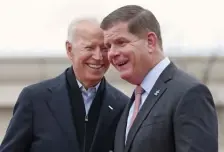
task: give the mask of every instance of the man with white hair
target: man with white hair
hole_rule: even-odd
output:
[[[68,57],[72,63],[71,67],[65,70],[65,72],[55,78],[25,87],[19,96],[14,109],[12,118],[0,148],[0,152],[108,152],[113,150],[114,139],[116,127],[121,114],[129,98],[121,92],[109,84],[104,77],[105,72],[109,69],[109,62],[107,56],[107,50],[104,46],[104,41],[103,32],[96,21],[91,19],[80,19],[72,22],[68,29],[68,38],[66,42],[66,48]]]

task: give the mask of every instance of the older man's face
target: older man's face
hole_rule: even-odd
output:
[[[109,63],[107,54],[107,50],[104,45],[104,40],[103,31],[98,27],[94,27],[88,26],[88,27],[82,29],[82,30],[78,31],[74,41],[75,41],[74,44],[71,44],[72,54],[70,58],[73,64],[74,70],[77,78],[83,83],[88,83],[88,85],[94,85],[100,81],[109,67]]]

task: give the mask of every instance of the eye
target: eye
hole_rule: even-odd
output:
[[[86,45],[85,50],[90,51],[91,51],[95,48],[92,46],[87,46]]]
[[[118,40],[117,39],[116,44],[120,46],[125,46],[127,42],[123,40]]]

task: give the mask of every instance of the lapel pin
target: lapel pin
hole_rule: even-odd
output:
[[[114,110],[112,109],[114,108],[109,105],[108,107],[112,110]]]
[[[160,90],[157,90],[154,94],[156,97],[160,92]]]

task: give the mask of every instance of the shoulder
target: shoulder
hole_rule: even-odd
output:
[[[26,94],[30,97],[33,98],[31,97],[36,97],[40,95],[41,93],[41,95],[45,94],[53,88],[58,86],[62,81],[65,81],[65,76],[66,75],[62,74],[58,76],[50,79],[48,79],[35,83],[29,85],[24,87],[21,92],[20,94]]]
[[[208,100],[213,101],[211,92],[210,91],[208,87],[201,82],[195,77],[191,75],[180,69],[176,68],[175,69],[172,74],[172,78],[168,80],[170,81],[165,82],[166,84],[167,89],[166,94],[169,99],[172,99],[170,103],[172,103],[175,105],[177,105],[181,103],[181,102],[194,104],[195,100],[203,99],[207,99]],[[189,99],[192,99],[191,103]]]
[[[207,86],[205,85],[198,79],[192,75],[191,75],[184,71],[180,69],[177,69],[174,75],[173,74],[173,79],[170,84],[174,87],[183,92],[187,92],[194,88],[198,88],[196,87],[203,88],[207,88]]]
[[[171,89],[172,87],[177,97],[179,96],[179,103],[186,103],[190,104],[191,102],[192,104],[201,103],[198,101],[208,101],[214,104],[212,95],[208,87],[193,76],[183,71],[178,69],[175,74],[173,78],[173,81],[170,83]]]
[[[16,102],[15,103],[13,113],[18,109],[25,109],[33,107],[33,105],[37,100],[39,104],[40,103],[42,103],[38,101],[41,101],[42,101],[49,98],[50,93],[51,89],[55,87],[60,84],[61,79],[63,79],[64,75],[65,74],[62,74],[54,78],[45,80],[40,82],[29,85],[23,88],[21,92],[20,92]]]

